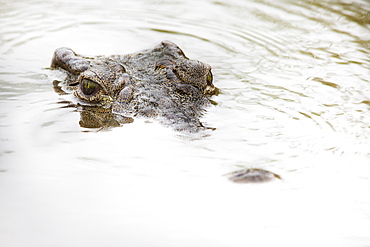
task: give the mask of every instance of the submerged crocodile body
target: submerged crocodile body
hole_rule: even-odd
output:
[[[199,119],[210,102],[209,97],[217,93],[217,89],[212,83],[213,78],[210,65],[194,60],[188,59],[180,48],[170,41],[163,41],[152,49],[126,55],[98,56],[91,58],[79,56],[72,50],[68,48],[59,48],[54,52],[51,67],[61,69],[67,72],[68,76],[65,82],[67,86],[81,102],[80,105],[85,106],[81,122],[96,121],[98,126],[100,117],[106,122],[113,122],[117,124],[131,122],[136,117],[155,118],[165,125],[170,126],[177,130],[193,132],[205,128]],[[96,126],[89,123],[90,127]]]
[[[126,55],[99,56],[92,58],[79,56],[69,48],[59,48],[54,52],[51,67],[64,70],[67,74],[63,90],[58,81],[54,81],[55,89],[61,93],[72,92],[81,101],[77,105],[82,108],[80,126],[92,128],[119,126],[124,123],[131,123],[135,117],[155,118],[165,125],[170,126],[179,131],[195,132],[205,128],[199,119],[210,102],[209,97],[218,93],[218,89],[213,85],[212,79],[211,66],[196,60],[189,60],[180,48],[170,41],[164,41],[152,49]],[[227,175],[230,180],[237,183],[263,182],[281,178],[276,174],[260,169],[249,168],[233,172]]]

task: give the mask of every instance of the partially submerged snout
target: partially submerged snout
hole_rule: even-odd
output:
[[[56,49],[53,55],[52,61],[51,64],[51,68],[57,68],[59,67],[73,74],[77,75],[86,70],[90,67],[90,65],[88,61],[84,58],[77,55],[72,49],[66,47],[63,47]]]
[[[77,78],[67,85],[72,86],[76,86],[74,94],[77,97],[86,102],[95,104],[97,103],[102,104],[113,101],[121,90],[128,84],[130,84],[130,78],[126,71],[124,66],[118,62],[109,60],[96,62],[92,62],[92,61],[83,57],[79,56],[72,50],[69,48],[63,47],[55,50],[52,60],[51,68],[56,68],[60,67],[70,73],[73,77]]]

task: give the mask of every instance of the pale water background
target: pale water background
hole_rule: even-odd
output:
[[[285,246],[370,247],[370,2],[365,0],[236,0],[152,1],[146,0],[124,1],[34,1],[2,0],[0,6],[0,247],[74,246],[78,247],[121,246],[143,247],[212,246]],[[182,135],[151,121],[136,119],[134,123],[105,132],[79,127],[79,112],[60,103],[72,97],[59,95],[53,91],[52,81],[61,75],[48,69],[53,52],[57,47],[66,46],[83,55],[124,54],[154,47],[162,40],[171,40],[180,46],[187,56],[212,65],[215,84],[223,93],[212,99],[219,104],[209,108],[203,122],[218,129],[199,135]],[[232,184],[223,174],[247,167],[267,169],[280,175],[284,180],[261,184]]]

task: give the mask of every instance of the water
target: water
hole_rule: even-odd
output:
[[[19,246],[300,246],[370,246],[370,78],[370,2],[363,0],[312,0],[156,1],[4,1],[0,1],[0,196],[0,245],[8,247]],[[217,129],[202,135],[182,135],[151,121],[136,119],[134,123],[106,131],[84,128],[79,125],[80,115],[74,108],[66,108],[64,102],[73,96],[55,94],[51,82],[61,75],[48,69],[54,49],[65,45],[84,55],[126,54],[153,47],[162,40],[171,40],[182,48],[187,56],[212,65],[215,85],[223,92],[212,99],[219,104],[208,109],[202,121]],[[282,180],[263,184],[233,184],[222,175],[236,170],[250,167],[266,169],[281,175]]]

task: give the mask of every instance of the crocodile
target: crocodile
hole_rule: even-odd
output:
[[[61,89],[64,93],[71,92],[79,99],[78,105],[83,107],[80,124],[84,127],[100,127],[105,125],[118,126],[125,123],[131,123],[136,118],[143,118],[156,119],[164,125],[169,126],[178,131],[195,132],[206,128],[200,120],[208,106],[212,103],[210,99],[212,95],[218,94],[219,90],[213,85],[213,76],[211,70],[211,66],[200,61],[188,59],[180,48],[175,44],[169,41],[163,41],[152,49],[125,55],[118,55],[87,57],[79,55],[69,48],[62,47],[55,50],[51,64],[51,68],[65,71],[67,75],[64,84],[67,90],[63,90],[59,81],[54,82],[55,87]]]
[[[213,102],[210,97],[220,92],[213,84],[213,77],[210,65],[196,60],[189,60],[178,46],[169,41],[163,41],[152,49],[125,55],[119,55],[86,57],[78,55],[71,49],[64,47],[56,49],[52,59],[51,68],[64,70],[67,75],[64,82],[58,80],[54,81],[54,89],[61,94],[72,93],[79,99],[79,103],[73,107],[77,106],[81,113],[80,126],[90,128],[115,127],[134,122],[134,118],[144,117],[143,118],[157,119],[166,126],[170,126],[179,131],[194,132],[212,128],[206,127],[199,121],[206,108]],[[276,179],[281,179],[280,176],[269,171],[253,168],[249,168],[230,173],[225,175],[233,182],[240,183],[267,182]]]

